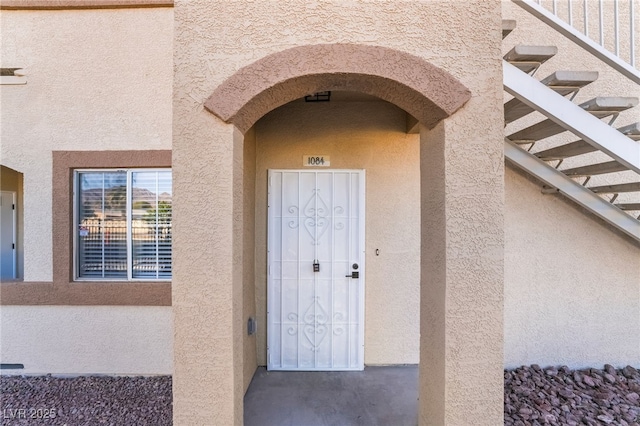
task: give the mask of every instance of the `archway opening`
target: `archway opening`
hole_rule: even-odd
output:
[[[477,102],[452,117],[471,97],[468,89],[448,73],[419,58],[392,49],[369,46],[337,44],[299,47],[272,54],[237,71],[217,87],[204,105],[215,117],[197,112],[187,132],[178,132],[174,140],[174,169],[177,198],[198,200],[198,209],[211,208],[219,214],[211,217],[211,226],[200,230],[200,218],[188,210],[189,204],[176,208],[176,251],[191,248],[193,244],[214,245],[214,250],[197,258],[179,257],[175,263],[176,277],[173,292],[176,332],[175,360],[174,390],[178,396],[174,401],[180,419],[194,389],[190,381],[203,374],[209,383],[203,393],[225,402],[224,415],[235,421],[242,420],[243,392],[258,361],[250,357],[259,350],[247,350],[248,313],[256,315],[246,306],[248,289],[256,290],[257,275],[248,279],[246,259],[265,255],[257,250],[258,220],[267,220],[258,211],[257,188],[259,170],[246,165],[253,154],[257,166],[260,143],[259,120],[302,97],[322,91],[353,91],[376,96],[404,113],[401,133],[407,135],[407,112],[420,123],[420,231],[414,230],[420,237],[420,324],[414,324],[414,330],[420,330],[420,419],[443,419],[451,406],[446,389],[457,384],[463,371],[468,371],[466,361],[483,353],[483,365],[493,369],[502,364],[498,352],[491,349],[499,336],[498,317],[484,311],[483,296],[494,297],[501,279],[499,255],[486,256],[486,240],[501,248],[499,221],[490,219],[501,207],[499,194],[501,179],[478,179],[470,170],[477,162],[473,153],[483,153],[482,161],[502,164],[501,153],[496,148],[502,130],[492,109]],[[184,360],[200,357],[215,360],[215,367],[187,368]],[[481,343],[473,329],[462,325],[472,318],[488,326]],[[479,221],[468,220],[469,205],[489,211]],[[207,334],[208,341],[194,349],[189,342],[198,330]],[[451,358],[448,343],[457,338],[464,347]],[[469,137],[476,123],[488,129],[481,138]],[[207,321],[195,320],[191,313],[195,305]],[[490,302],[500,313],[498,296]],[[487,228],[479,229],[486,223],[492,238],[485,238]],[[475,145],[473,150],[464,150],[471,140]],[[500,177],[499,165],[491,174]],[[491,380],[501,377],[492,370]],[[194,297],[204,292],[209,298]],[[294,153],[299,144],[290,145]],[[491,382],[492,390],[500,386]]]
[[[250,224],[254,246],[248,248],[255,261],[245,262],[252,269],[244,271],[245,297],[254,297],[258,330],[253,342],[245,337],[245,351],[255,351],[258,370],[245,398],[245,422],[251,425],[257,412],[264,421],[278,423],[282,418],[264,418],[283,414],[281,410],[266,411],[264,405],[279,405],[277,390],[303,398],[311,392],[303,374],[286,375],[286,384],[274,387],[266,395],[258,390],[271,384],[265,380],[280,380],[281,373],[262,374],[266,365],[285,370],[339,370],[355,366],[358,355],[363,355],[366,372],[360,376],[342,373],[346,379],[341,389],[336,388],[324,397],[334,405],[349,400],[354,413],[362,409],[362,415],[378,420],[394,412],[396,424],[417,422],[417,366],[419,362],[420,274],[420,136],[407,132],[407,123],[413,123],[412,116],[400,108],[378,97],[358,92],[332,91],[327,94],[294,100],[269,112],[255,123],[244,137],[244,188],[254,194],[254,204],[248,207],[256,216]],[[345,255],[347,251],[349,224],[344,220],[348,202],[340,196],[358,188],[351,187],[343,176],[354,175],[363,170],[364,253],[361,261]],[[285,222],[270,226],[270,197],[274,184],[269,179],[270,170],[280,173],[288,183],[275,192],[286,191],[281,209],[290,212],[273,220]],[[363,347],[345,351],[344,318],[354,320],[360,307],[364,308],[362,331]],[[338,396],[359,385],[380,390],[367,396],[380,398],[376,405],[360,403],[348,395]],[[326,211],[327,225],[318,226],[318,246],[312,246],[311,228],[303,223],[318,208]],[[270,321],[267,311],[284,291],[284,302],[277,310],[284,312],[283,332],[279,331],[280,317]],[[283,248],[285,255],[269,254],[270,239],[280,237],[276,229],[285,229],[285,238],[274,245],[293,243]],[[355,262],[359,262],[359,280],[344,277]],[[356,302],[351,312],[344,302],[347,290]],[[321,271],[314,274],[305,274],[316,258]],[[323,157],[324,164],[308,165],[308,157]],[[314,405],[295,404],[313,416]],[[386,388],[375,384],[382,373],[388,382]],[[309,186],[309,178],[317,174],[320,184]],[[311,305],[315,308],[312,317],[315,322],[307,321]],[[394,393],[395,408],[387,406]],[[305,333],[304,327],[311,327],[314,333]],[[295,271],[282,270],[295,264]],[[274,336],[287,336],[281,343]],[[253,358],[254,354],[245,354],[245,360]],[[323,252],[322,246],[335,245]],[[317,276],[312,284],[309,275]]]
[[[407,111],[428,128],[433,128],[442,120],[460,109],[471,97],[470,91],[459,81],[449,73],[423,59],[407,53],[383,47],[348,44],[328,44],[295,47],[265,57],[239,70],[216,88],[205,103],[205,108],[226,122],[233,123],[243,134],[259,119],[270,111],[286,103],[307,95],[325,91],[342,91],[359,92],[378,97]]]
[[[328,142],[327,136],[336,131],[350,141],[333,147],[343,156],[339,161],[337,156],[330,167],[359,167],[366,169],[368,165],[356,159],[377,159],[391,171],[414,171],[413,182],[419,182],[419,123],[430,129],[462,107],[470,97],[470,91],[447,72],[416,56],[385,47],[344,44],[299,46],[270,55],[239,70],[216,88],[205,103],[205,108],[224,121],[230,123],[243,134],[243,190],[256,193],[253,205],[245,193],[243,204],[244,212],[243,243],[257,249],[244,257],[243,298],[243,316],[248,323],[257,317],[259,323],[257,340],[244,335],[244,385],[248,386],[252,366],[266,363],[266,278],[262,272],[270,267],[264,259],[266,251],[266,212],[259,209],[267,202],[264,192],[267,169],[274,167],[295,167],[295,159],[299,157],[302,168],[302,158],[313,154]],[[416,167],[408,167],[385,160],[384,149],[401,146],[390,142],[377,157],[370,143],[353,143],[353,135],[369,134],[369,139],[393,139],[392,134],[414,141],[414,152],[408,155]],[[419,244],[419,194],[410,203],[398,200],[388,205],[405,206],[412,211],[417,222],[413,228],[413,243],[400,246],[415,249],[415,258],[398,262],[405,266],[403,272],[413,276],[408,282],[419,282]],[[266,144],[255,143],[263,137],[261,131],[275,131],[278,114],[288,110],[289,117],[282,119],[286,135],[297,135],[297,143],[289,141],[287,147],[264,152],[257,151]],[[366,102],[393,109],[394,113],[387,111],[384,119],[378,120],[357,110],[342,110],[338,121],[317,120],[319,110],[326,114],[338,111],[335,106],[347,102]],[[319,92],[333,93],[333,102],[304,102]],[[374,349],[370,358],[373,363],[393,363],[393,356],[377,355]],[[379,190],[374,197],[389,201],[398,198]],[[255,257],[257,268],[248,272],[246,259]],[[388,173],[379,187],[391,187],[386,182],[395,181]],[[408,292],[418,302],[419,285]],[[256,312],[250,308],[252,297],[258,301]],[[407,191],[419,192],[419,185],[407,186]],[[406,317],[400,323],[419,323]],[[288,138],[281,134],[279,146]],[[388,348],[391,339],[379,345]],[[316,150],[305,154],[296,150]],[[385,252],[376,246],[372,251]],[[415,351],[407,350],[415,358]],[[405,191],[400,187],[395,194]],[[389,117],[395,117],[395,121],[389,122]],[[404,343],[399,346],[412,347]]]

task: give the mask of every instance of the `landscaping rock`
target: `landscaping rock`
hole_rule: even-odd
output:
[[[505,401],[509,401],[509,408],[505,410],[505,425],[542,425],[546,424],[599,426],[606,425],[640,426],[640,375],[634,367],[628,366],[618,370],[607,363],[602,370],[593,368],[574,371],[565,366],[557,367],[524,366],[514,370],[508,370],[505,376]]]
[[[170,376],[138,377],[121,377],[85,376],[70,378],[61,378],[48,375],[27,377],[21,376],[0,376],[0,411],[2,415],[2,424],[11,426],[40,424],[45,425],[89,426],[98,425],[146,425],[163,426],[172,424],[172,381]]]
[[[76,426],[111,425],[144,425],[163,426],[172,424],[172,381],[170,376],[142,377],[87,377],[63,378],[48,376],[27,377],[15,376],[0,376],[0,409],[4,416],[1,424],[14,426],[40,424]],[[640,375],[635,367],[628,366],[618,369],[606,364],[602,370],[594,369],[572,370],[565,366],[540,368],[537,364],[504,371],[504,424],[511,426],[560,425],[585,425],[598,426],[607,425],[640,426]],[[24,413],[20,409],[26,410],[24,415],[40,416],[40,418],[19,418]],[[49,419],[42,418],[48,413]]]

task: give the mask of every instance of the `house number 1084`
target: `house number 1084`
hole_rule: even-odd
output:
[[[329,156],[323,155],[305,155],[303,158],[303,166],[320,167],[330,167],[330,160]]]

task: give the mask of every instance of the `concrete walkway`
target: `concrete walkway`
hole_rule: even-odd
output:
[[[366,367],[363,372],[268,372],[263,366],[258,369],[244,398],[244,418],[245,426],[318,426],[322,425],[343,426],[353,425],[410,426],[417,426],[418,410],[418,366],[388,366],[386,367]]]

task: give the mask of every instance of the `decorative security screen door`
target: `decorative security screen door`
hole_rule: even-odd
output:
[[[362,370],[364,365],[364,171],[355,170],[300,171],[290,170],[269,170],[268,204],[268,370]]]

